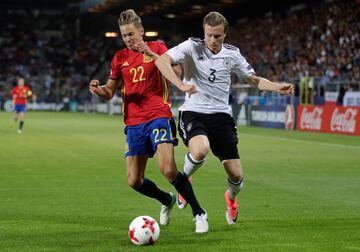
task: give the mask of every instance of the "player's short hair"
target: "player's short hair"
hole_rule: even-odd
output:
[[[131,24],[135,24],[133,25],[138,28],[141,27],[142,27],[142,23],[141,18],[137,15],[133,9],[129,9],[120,13],[118,20],[118,23],[119,27],[123,25]]]
[[[210,12],[204,17],[203,22],[203,27],[204,29],[206,24],[213,27],[213,26],[224,25],[224,32],[227,33],[229,26],[229,24],[225,17],[220,13],[218,12]]]

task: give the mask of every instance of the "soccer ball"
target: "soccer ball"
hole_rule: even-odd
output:
[[[156,242],[159,236],[160,231],[160,227],[155,219],[149,216],[141,216],[137,217],[130,223],[128,233],[131,241],[136,245],[141,245],[152,244]]]

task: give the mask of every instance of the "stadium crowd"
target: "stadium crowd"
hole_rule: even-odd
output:
[[[259,74],[271,79],[283,81],[288,80],[295,80],[303,76],[312,76],[321,77],[321,84],[325,85],[332,80],[360,80],[360,24],[359,20],[360,8],[360,1],[338,1],[327,5],[305,7],[301,5],[295,6],[286,13],[269,13],[263,18],[253,19],[248,22],[239,23],[234,29],[235,35],[231,38],[232,43],[238,45]]]
[[[242,53],[253,66],[258,74],[272,80],[297,82],[302,76],[313,76],[318,77],[320,85],[325,86],[331,81],[337,80],[344,81],[360,81],[360,2],[356,0],[350,1],[336,1],[324,4],[319,4],[308,6],[303,5],[294,6],[284,13],[268,13],[263,17],[239,20],[237,24],[232,26],[227,42],[238,46]],[[9,93],[18,76],[23,76],[37,95],[38,102],[61,102],[65,99],[81,102],[91,99],[87,90],[87,84],[92,77],[106,74],[114,51],[119,44],[106,38],[100,33],[98,37],[80,36],[76,16],[58,11],[48,12],[19,10],[15,11],[0,10],[0,23],[0,97],[1,101],[9,97]],[[173,94],[178,96],[178,92],[173,88]],[[169,44],[174,44],[172,40]]]
[[[106,59],[106,54],[104,53],[106,40],[101,36],[96,38],[87,36],[81,37],[77,36],[76,19],[70,14],[66,14],[60,11],[51,11],[41,12],[37,10],[32,11],[22,10],[10,11],[2,10],[0,17],[0,27],[1,31],[0,42],[0,98],[9,95],[9,91],[15,82],[18,76],[25,78],[27,85],[29,85],[37,95],[39,102],[62,102],[63,98],[70,99],[79,99],[83,89],[86,89],[89,77],[98,71]]]

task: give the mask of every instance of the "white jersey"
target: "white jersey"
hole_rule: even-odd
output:
[[[238,48],[228,44],[223,44],[221,49],[217,54],[213,54],[206,46],[204,40],[195,38],[189,38],[189,39],[167,51],[167,54],[172,58],[175,63],[182,63],[184,68],[184,77],[183,82],[186,84],[195,84],[197,88],[198,92],[190,96],[186,93],[185,102],[179,109],[181,111],[190,111],[208,114],[221,112],[231,114],[231,110],[228,103],[229,99],[229,93],[231,81],[231,73],[235,73],[241,78],[248,77],[255,74],[254,69],[249,65],[244,57],[240,53]]]

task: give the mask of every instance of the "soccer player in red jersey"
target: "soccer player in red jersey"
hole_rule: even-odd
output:
[[[16,86],[12,89],[10,94],[11,94],[14,106],[14,119],[16,123],[19,119],[19,122],[18,133],[21,134],[24,125],[26,108],[27,100],[28,97],[32,96],[32,92],[29,87],[25,85],[25,81],[23,78],[19,78],[17,82],[17,86]]]
[[[144,29],[139,16],[132,10],[127,10],[119,14],[118,23],[123,40],[127,47],[117,52],[112,60],[110,77],[105,85],[100,85],[99,80],[91,80],[89,87],[90,92],[96,94],[105,99],[111,99],[120,85],[122,90],[125,131],[128,148],[125,153],[128,184],[135,190],[146,196],[157,199],[162,205],[160,215],[160,225],[167,225],[170,220],[170,213],[176,199],[175,195],[159,189],[155,183],[149,179],[144,177],[147,160],[157,153],[159,167],[161,172],[176,189],[190,204],[195,219],[196,233],[204,233],[208,231],[208,224],[205,211],[201,207],[196,198],[187,177],[178,171],[174,159],[174,145],[177,145],[176,128],[170,107],[170,103],[168,91],[168,84],[155,65],[155,60],[168,50],[163,43],[154,41],[148,42],[143,41]],[[195,86],[184,85],[179,88],[185,92],[193,93]]]

